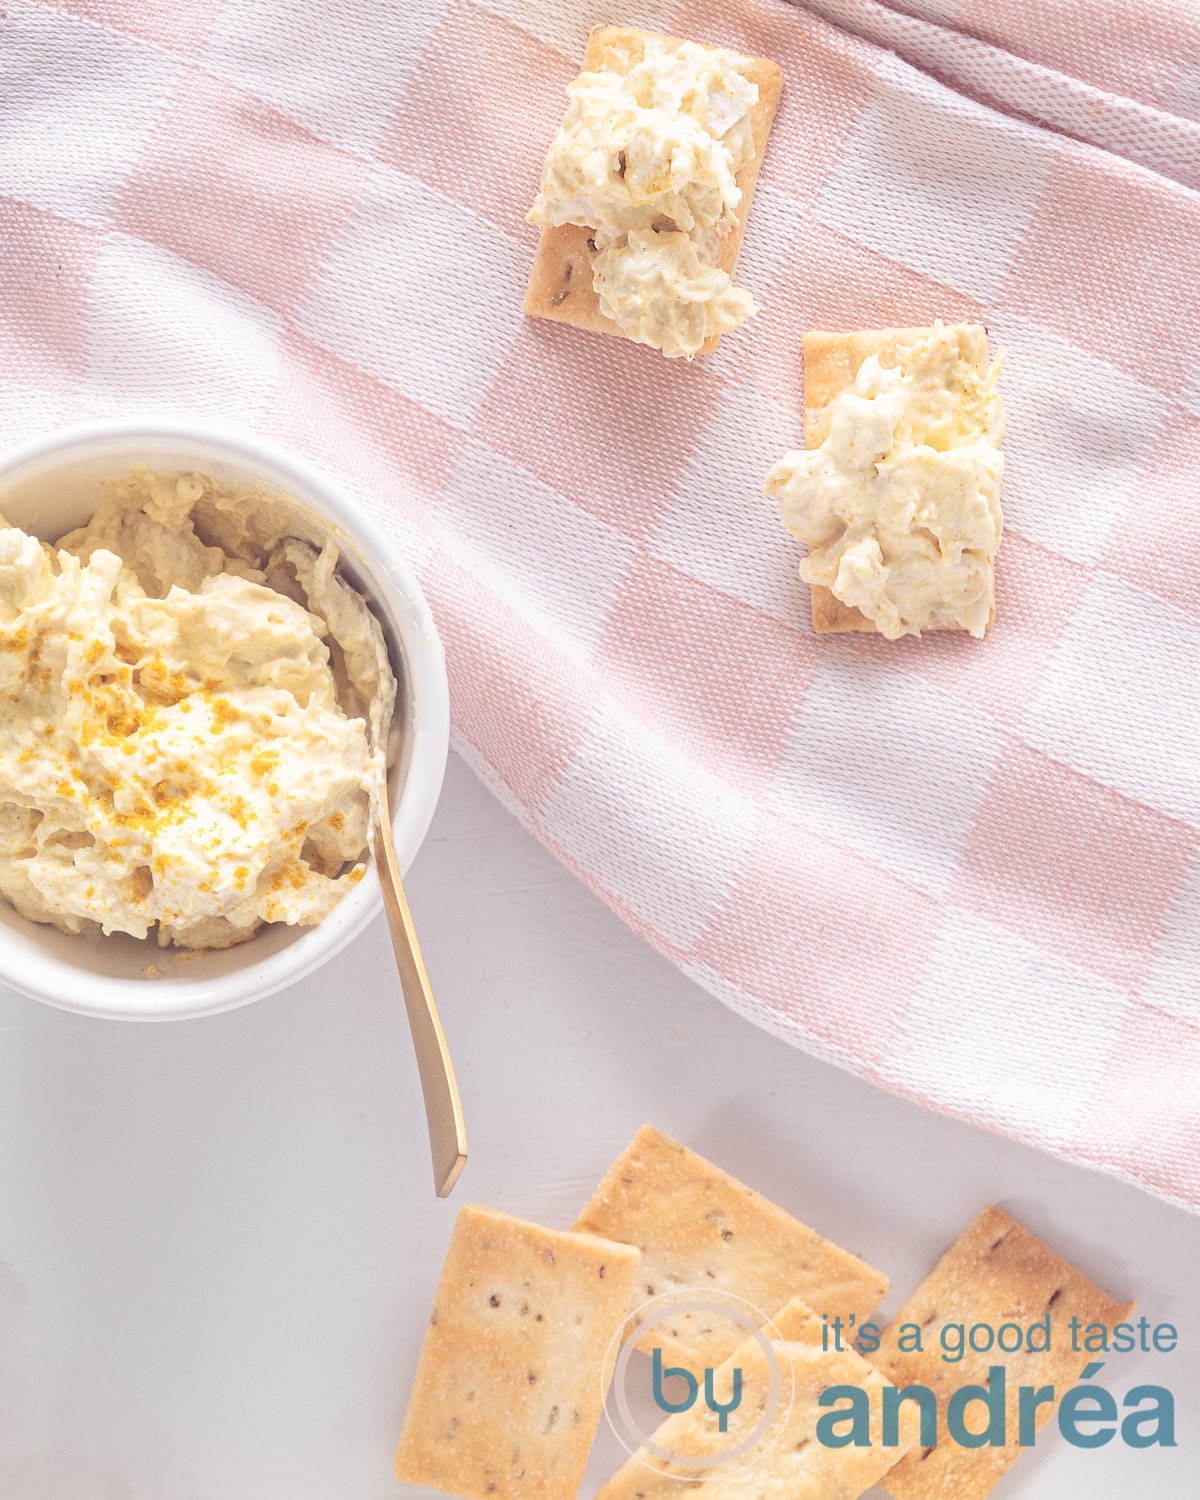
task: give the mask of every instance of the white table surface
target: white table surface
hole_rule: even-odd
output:
[[[894,1307],[983,1203],[998,1200],[1114,1293],[1134,1295],[1152,1319],[1178,1323],[1182,1347],[1172,1356],[1115,1356],[1105,1371],[1118,1395],[1142,1379],[1171,1385],[1179,1402],[1180,1448],[1071,1450],[1056,1433],[1023,1458],[995,1493],[1016,1500],[1116,1497],[1195,1500],[1195,1413],[1200,1375],[1200,1222],[1131,1188],[901,1102],[761,1033],[674,972],[528,836],[454,760],[433,831],[410,878],[411,898],[454,1048],[468,1113],[472,1158],[454,1199],[439,1203],[431,1193],[416,1080],[382,919],[334,964],[287,992],[235,1013],[197,1022],[136,1026],[79,1019],[0,990],[0,1496],[5,1500],[379,1500],[410,1494],[390,1478],[391,1457],[428,1308],[458,1201],[478,1201],[564,1228],[612,1158],[646,1119],[674,1134],[892,1275]],[[602,1427],[584,1495],[624,1456]]]

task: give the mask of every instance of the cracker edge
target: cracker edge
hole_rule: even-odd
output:
[[[629,340],[633,336],[602,313],[592,282],[590,238],[592,231],[584,226],[564,225],[541,230],[523,305],[527,315]],[[752,66],[744,75],[758,86],[759,97],[750,114],[755,149],[751,158],[740,167],[735,179],[743,194],[737,224],[723,242],[717,264],[732,277],[735,271],[761,165],[783,88],[783,70],[776,62],[749,54],[738,54],[749,58]],[[628,28],[604,25],[591,33],[580,72],[599,69],[606,47],[626,40],[653,37],[675,44],[684,39]],[[699,353],[712,353],[719,343],[720,335],[713,335],[704,344]]]
[[[986,1246],[1015,1231],[1023,1237],[1029,1257],[1060,1283],[1091,1303],[1092,1321],[1104,1321],[1110,1329],[1133,1312],[1136,1302],[1120,1302],[1005,1210],[993,1204],[982,1209],[946,1250],[882,1331],[885,1347],[868,1358],[892,1384],[909,1384],[913,1372],[905,1370],[901,1381],[896,1361],[915,1358],[910,1354],[898,1356],[887,1351],[886,1343],[904,1322],[922,1322],[921,1313],[941,1289],[930,1284],[952,1266],[960,1270],[958,1284],[973,1287],[983,1321],[994,1321],[997,1295],[987,1285]],[[1010,1441],[1001,1449],[952,1450],[960,1456],[968,1454],[978,1458],[977,1482],[968,1488],[957,1475],[961,1500],[980,1500],[992,1491],[1025,1450]],[[922,1481],[920,1470],[912,1480],[908,1452],[878,1481],[879,1487],[899,1500],[937,1500],[947,1492],[948,1476],[940,1467]],[[1036,1430],[1040,1433],[1053,1417],[1065,1388],[1053,1404],[1038,1408]],[[931,1348],[923,1356],[941,1374],[961,1366],[939,1366],[941,1354]],[[1093,1357],[1085,1352],[1079,1355],[1079,1371]],[[943,1392],[936,1390],[940,1420],[943,1410]],[[992,1456],[998,1456],[1002,1462],[985,1467]],[[1002,1316],[1008,1309],[1006,1298],[999,1311]]]
[[[852,384],[862,363],[872,354],[893,354],[897,348],[930,333],[930,327],[852,331],[844,333],[814,331],[803,334],[804,378],[804,432],[806,449],[817,448],[829,432],[829,406],[835,397]],[[812,627],[816,633],[878,633],[876,625],[856,607],[844,603],[827,586],[810,583]],[[957,325],[983,329],[979,367],[985,370],[990,360],[987,331],[981,324]],[[934,624],[931,630],[963,630],[962,626]],[[995,621],[994,599],[987,626]]]
[[[778,1349],[793,1346],[821,1351],[823,1323],[819,1315],[800,1296],[790,1300],[759,1329],[778,1356]],[[633,1453],[596,1493],[595,1500],[628,1500],[630,1476],[648,1468],[659,1479],[674,1479],[676,1488],[681,1494],[694,1483],[686,1474],[674,1475],[645,1460],[649,1451],[643,1446]],[[898,1413],[899,1440],[890,1468],[917,1445],[920,1425],[918,1412],[905,1404]],[[728,1373],[758,1342],[752,1334],[717,1368],[713,1377],[717,1388],[725,1390]],[[880,1376],[879,1391],[894,1386],[886,1374],[868,1358],[851,1350],[829,1351],[832,1358],[844,1359],[850,1354],[865,1368]],[[661,1444],[675,1418],[667,1416],[651,1434],[651,1440]],[[859,1389],[868,1390],[867,1385],[859,1383]],[[881,1476],[872,1482],[879,1484]]]
[[[579,1249],[590,1248],[627,1268],[631,1294],[641,1254],[635,1247],[584,1231],[549,1229],[542,1225],[484,1205],[463,1204],[457,1215],[431,1306],[436,1311],[445,1291],[454,1289],[479,1269],[480,1256],[476,1239],[488,1226],[532,1241],[539,1236],[581,1242]],[[443,1474],[434,1479],[427,1472],[416,1476],[408,1463],[408,1447],[415,1447],[419,1457],[421,1445],[416,1434],[415,1402],[423,1382],[446,1356],[446,1334],[441,1335],[442,1348],[435,1353],[433,1345],[433,1316],[425,1328],[393,1460],[393,1476],[401,1482],[445,1490]],[[450,1258],[460,1231],[470,1242],[460,1249],[459,1275],[451,1288],[446,1279]],[[615,1357],[610,1340],[601,1371],[602,1383],[606,1390],[615,1368]],[[583,1452],[581,1475],[594,1442],[596,1428],[592,1429]],[[597,1412],[597,1429],[603,1411]],[[627,1308],[627,1297],[621,1311]]]
[[[619,1177],[619,1170],[632,1152],[650,1147],[661,1153],[664,1148],[680,1153],[691,1163],[697,1164],[743,1198],[807,1232],[824,1247],[860,1267],[862,1285],[874,1288],[873,1299],[863,1319],[872,1316],[891,1290],[890,1277],[861,1256],[832,1240],[781,1205],[680,1141],[648,1123],[643,1123],[629,1143],[609,1165],[574,1221],[573,1231],[604,1239],[613,1237],[587,1225],[596,1200]],[[631,1300],[629,1326],[624,1337],[645,1353],[650,1353],[653,1345],[653,1332],[640,1333],[640,1320],[636,1316],[640,1305]],[[691,1368],[689,1353],[682,1347],[677,1355]],[[796,1294],[783,1305],[784,1309],[801,1300]],[[768,1313],[768,1321],[773,1321],[777,1313]]]

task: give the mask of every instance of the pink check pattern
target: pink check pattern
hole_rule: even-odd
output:
[[[1200,71],[1196,11],[1179,0],[908,1],[901,11],[865,0],[628,0],[174,0],[8,0],[0,26],[0,439],[100,413],[177,409],[251,426],[325,463],[392,526],[419,567],[448,648],[457,746],[497,794],[640,933],[737,1011],[793,1042],[908,1096],[1200,1207]],[[788,78],[741,268],[763,312],[690,368],[633,345],[524,319],[519,308],[535,236],[522,219],[590,26],[615,19],[775,57]],[[998,570],[998,622],[985,645],[950,634],[907,643],[813,636],[793,545],[760,490],[768,466],[800,437],[803,330],[922,323],[936,317],[984,321],[1009,350],[1007,532]]]

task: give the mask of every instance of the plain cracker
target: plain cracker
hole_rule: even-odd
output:
[[[920,1418],[909,1402],[900,1406],[897,1446],[883,1448],[880,1391],[889,1384],[879,1371],[852,1350],[822,1350],[822,1319],[798,1297],[786,1305],[763,1329],[782,1373],[779,1412],[760,1442],[744,1456],[709,1469],[671,1464],[641,1448],[597,1494],[594,1500],[672,1500],[693,1492],[697,1480],[704,1482],[704,1500],[743,1500],[747,1495],[782,1496],[789,1500],[857,1500],[917,1441]],[[715,1372],[713,1387],[718,1403],[730,1399],[733,1368],[742,1370],[742,1403],[730,1414],[727,1433],[720,1433],[716,1418],[701,1398],[690,1411],[669,1417],[651,1435],[657,1447],[690,1457],[725,1453],[752,1433],[762,1419],[770,1383],[770,1370],[760,1343],[749,1339]],[[817,1402],[822,1392],[834,1385],[851,1385],[867,1391],[871,1400],[870,1447],[831,1448],[817,1442],[816,1427],[823,1410]]]
[[[881,1351],[870,1359],[896,1386],[923,1385],[934,1391],[938,1401],[940,1443],[932,1449],[918,1448],[899,1463],[880,1483],[896,1500],[982,1500],[1024,1450],[1019,1447],[1018,1386],[1054,1386],[1058,1398],[1076,1381],[1091,1355],[1072,1352],[1068,1324],[1073,1315],[1083,1324],[1103,1323],[1110,1327],[1127,1316],[1133,1305],[1116,1302],[999,1207],[985,1209],[953,1244],[883,1333]],[[946,1405],[954,1389],[984,1382],[993,1363],[1006,1365],[1007,1446],[970,1449],[952,1442],[945,1430]],[[1051,1351],[1047,1354],[966,1351],[961,1361],[949,1364],[942,1358],[941,1331],[946,1324],[1018,1324],[1025,1328],[1049,1312],[1052,1319]],[[922,1325],[924,1352],[899,1354],[896,1349],[898,1330],[906,1323]],[[1040,1406],[1037,1418],[1039,1431],[1051,1418],[1058,1401]],[[967,1420],[978,1427],[982,1413],[975,1407]]]
[[[637,1246],[643,1257],[631,1310],[635,1311],[649,1298],[685,1287],[742,1298],[766,1318],[798,1295],[820,1313],[866,1320],[887,1292],[887,1277],[827,1240],[773,1203],[656,1129],[643,1125],[630,1146],[611,1167],[577,1220],[574,1228]],[[731,1353],[743,1336],[729,1320],[707,1329],[702,1313],[685,1313],[657,1326],[638,1342],[640,1348],[664,1347],[674,1359],[696,1370],[717,1365]]]
[[[469,1500],[557,1500],[576,1494],[601,1414],[606,1356],[624,1320],[638,1262],[637,1251],[590,1236],[549,1230],[483,1207],[467,1206],[460,1211],[437,1290],[396,1455],[395,1477],[410,1484],[430,1486]]]
[[[842,333],[810,332],[803,335],[804,377],[804,445],[810,450],[818,447],[828,434],[833,400],[853,383],[861,364],[874,353],[895,361],[897,349],[929,334],[930,328],[903,328]],[[877,632],[874,622],[856,607],[843,602],[827,586],[810,584],[812,626],[817,633]],[[976,334],[975,362],[983,372],[989,367],[989,356],[986,329],[979,325],[969,325]],[[934,623],[930,629],[959,629],[958,625]]]
[[[601,312],[592,277],[590,240],[593,231],[585,226],[567,225],[542,229],[523,306],[526,314],[609,335],[631,337],[621,326]],[[779,65],[765,58],[748,57],[751,66],[743,75],[758,86],[759,97],[750,114],[754,152],[734,178],[743,195],[738,208],[738,221],[722,241],[716,264],[732,277],[735,270],[765,148],[782,91],[783,73]],[[605,51],[611,46],[641,46],[645,38],[656,34],[607,25],[592,32],[580,71],[603,71]],[[707,339],[700,352],[709,354],[718,346],[719,334]],[[665,41],[674,46],[681,39],[664,36]]]

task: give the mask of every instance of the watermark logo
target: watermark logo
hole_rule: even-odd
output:
[[[773,1345],[781,1336],[769,1318],[752,1304],[731,1294],[681,1288],[652,1298],[627,1319],[614,1337],[605,1366],[614,1372],[604,1395],[606,1420],[627,1452],[657,1472],[666,1465],[697,1483],[743,1472],[771,1448],[768,1436],[789,1414],[793,1396],[792,1370]],[[699,1368],[681,1362],[679,1341],[689,1335],[718,1335],[728,1347],[738,1347],[738,1354],[722,1364]],[[681,1429],[669,1419],[691,1412],[689,1452],[675,1446]],[[743,1366],[753,1364],[753,1379],[749,1382]],[[651,1355],[648,1362],[637,1354],[639,1347]],[[697,1432],[704,1434],[702,1443],[694,1443]]]
[[[663,1368],[661,1347],[655,1346],[652,1352],[653,1401],[665,1412],[674,1413],[690,1410],[696,1401],[699,1388],[698,1378],[683,1366]],[[729,1414],[740,1406],[742,1390],[742,1370],[735,1366],[729,1373],[731,1388],[730,1400],[722,1405],[716,1398],[714,1387],[714,1369],[706,1368],[703,1373],[705,1406],[718,1416],[719,1432],[727,1432]],[[664,1377],[668,1379],[682,1379],[686,1384],[688,1394],[680,1400],[673,1400],[665,1394]]]
[[[1174,1396],[1165,1385],[1138,1384],[1119,1397],[1094,1381],[1106,1365],[1092,1356],[1133,1351],[1173,1353],[1178,1333],[1172,1324],[1089,1323],[1072,1314],[1066,1328],[1055,1327],[1049,1312],[1030,1325],[945,1322],[934,1330],[926,1323],[901,1322],[882,1331],[873,1323],[862,1324],[856,1342],[842,1318],[822,1316],[819,1329],[780,1313],[793,1339],[810,1345],[804,1359],[830,1357],[827,1373],[844,1381],[813,1390],[796,1413],[788,1341],[760,1309],[729,1293],[681,1289],[653,1297],[625,1320],[609,1347],[603,1405],[609,1425],[635,1462],[693,1483],[745,1476],[784,1440],[794,1415],[806,1444],[811,1436],[820,1447],[893,1450],[901,1446],[901,1410],[919,1421],[919,1443],[927,1455],[943,1444],[964,1449],[1033,1446],[1049,1415],[1038,1410],[1049,1403],[1067,1444],[1098,1449],[1118,1439],[1132,1448],[1176,1447]],[[930,1382],[868,1383],[865,1364],[856,1380],[844,1356],[879,1354],[886,1369],[897,1356],[916,1360],[916,1371],[930,1371]],[[705,1347],[737,1352],[708,1367],[694,1354]],[[1073,1373],[1060,1395],[1051,1382],[1058,1369]],[[948,1367],[959,1366],[965,1383],[954,1387]],[[982,1358],[1012,1360],[989,1364],[983,1379]]]

